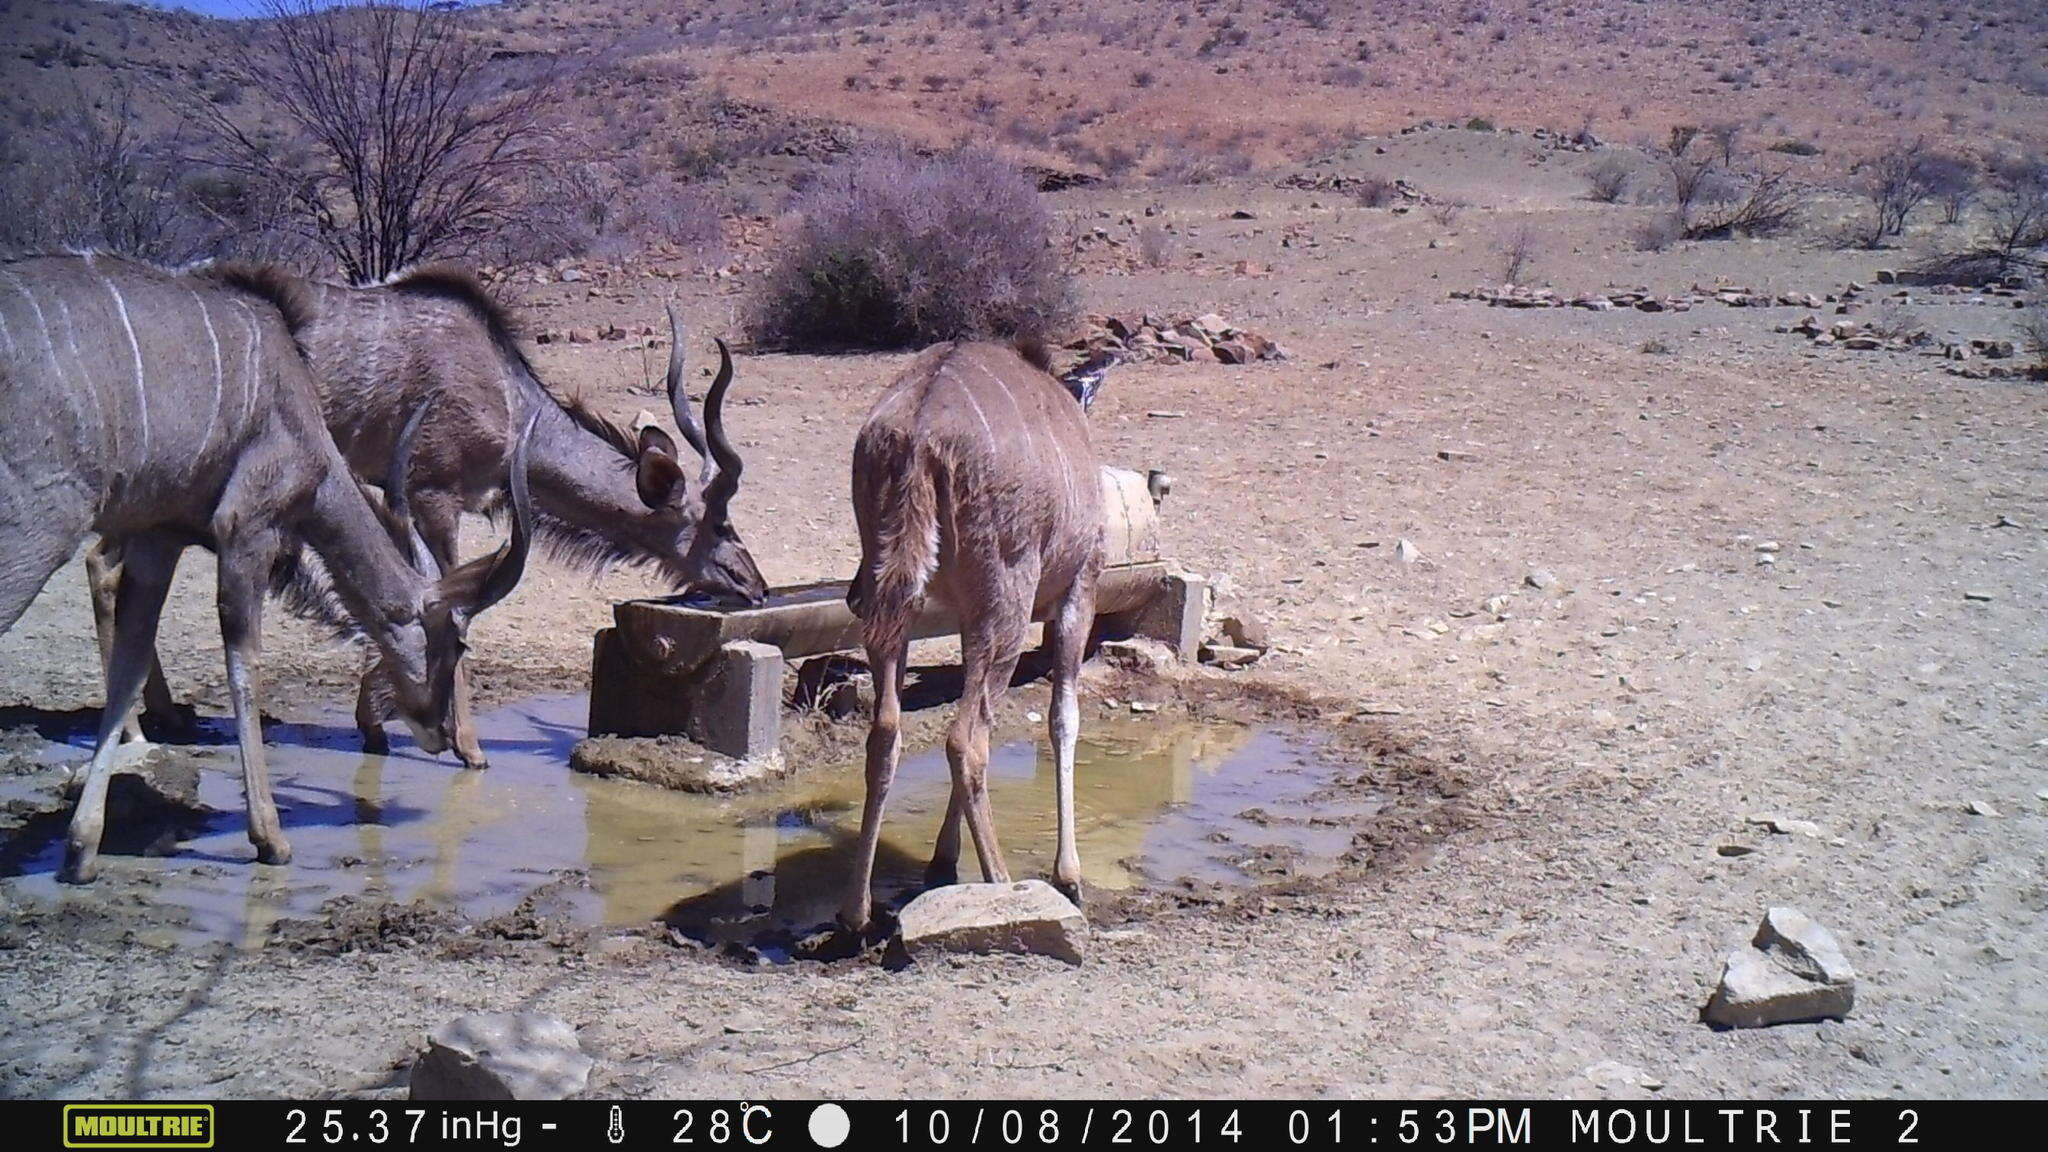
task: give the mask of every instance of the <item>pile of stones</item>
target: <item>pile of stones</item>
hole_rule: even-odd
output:
[[[1212,313],[1176,320],[1152,314],[1092,315],[1085,318],[1083,334],[1068,344],[1070,349],[1091,354],[1111,351],[1126,361],[1180,363],[1199,361],[1238,365],[1259,361],[1286,360],[1289,355],[1284,346],[1264,335],[1232,325],[1216,314]]]

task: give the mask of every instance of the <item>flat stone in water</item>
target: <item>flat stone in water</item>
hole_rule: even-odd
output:
[[[1017,882],[960,884],[934,888],[915,897],[900,911],[895,939],[913,958],[923,951],[1011,952],[1052,956],[1080,964],[1088,931],[1086,918],[1075,904],[1043,880],[1031,879]]]

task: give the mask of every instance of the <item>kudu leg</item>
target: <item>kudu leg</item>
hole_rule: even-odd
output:
[[[86,883],[94,879],[104,826],[107,792],[121,745],[120,732],[136,706],[153,652],[158,622],[182,545],[163,537],[140,536],[129,541],[114,602],[106,703],[100,723],[94,754],[84,780],[67,835],[66,857],[58,879],[68,883]]]
[[[924,882],[927,887],[940,887],[958,883],[958,861],[961,844],[961,827],[965,812],[965,796],[956,782],[951,790],[947,811],[944,815],[932,857],[924,872]]]
[[[866,749],[866,790],[854,867],[839,917],[844,926],[856,932],[867,929],[872,906],[871,883],[888,791],[893,780],[900,749],[901,695],[907,657],[907,640],[896,640],[886,647],[869,646],[868,653],[876,694]]]
[[[274,538],[222,540],[218,568],[218,611],[226,662],[228,685],[235,715],[240,757],[243,769],[250,838],[260,863],[279,865],[290,862],[291,854],[273,799],[266,761],[257,681],[261,622],[267,579],[277,550]]]
[[[985,627],[963,636],[964,693],[948,733],[947,752],[954,785],[986,882],[1007,882],[1012,879],[1001,851],[987,789],[987,767],[996,707],[1008,690],[1029,624],[1028,600],[1015,611],[999,605]]]
[[[443,573],[451,571],[459,561],[460,505],[452,501],[434,500],[423,497],[419,502],[417,513],[418,530]],[[466,768],[480,770],[488,768],[488,760],[482,748],[473,717],[468,672],[470,664],[466,656],[456,665],[451,696],[451,722],[454,752]]]
[[[1078,677],[1094,615],[1092,588],[1077,586],[1064,597],[1055,615],[1047,624],[1048,649],[1052,659],[1052,701],[1049,711],[1049,733],[1055,761],[1055,791],[1058,846],[1054,874],[1055,886],[1078,904],[1083,900],[1074,808],[1074,771],[1079,726]]]
[[[387,755],[389,751],[389,738],[383,726],[387,717],[380,690],[381,662],[374,648],[366,649],[366,656],[359,683],[359,692],[355,710],[355,721],[362,739],[364,753],[372,755]]]
[[[101,540],[86,551],[85,562],[104,677],[111,669],[115,613],[121,570],[118,552]],[[142,690],[140,711],[131,709],[123,724],[122,738],[125,743],[144,743],[146,738],[139,722],[142,712],[182,727],[192,722],[191,711],[180,706],[170,692],[157,654],[152,650],[145,682]]]

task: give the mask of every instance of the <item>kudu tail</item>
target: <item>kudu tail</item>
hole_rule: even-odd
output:
[[[939,478],[925,450],[918,445],[893,459],[906,462],[908,467],[856,467],[854,496],[863,549],[860,568],[846,597],[850,610],[863,621],[866,642],[873,648],[888,649],[900,643],[912,613],[939,565]]]

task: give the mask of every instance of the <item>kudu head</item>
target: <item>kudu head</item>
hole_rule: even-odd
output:
[[[454,744],[454,684],[458,663],[467,650],[467,633],[475,618],[505,598],[520,581],[530,552],[536,519],[528,486],[528,457],[539,413],[530,413],[512,450],[509,481],[511,520],[510,540],[493,552],[443,572],[415,528],[407,492],[410,459],[424,418],[432,402],[431,398],[410,417],[395,445],[385,483],[386,526],[397,546],[427,584],[416,618],[398,627],[381,661],[392,703],[424,752],[437,754]]]
[[[702,426],[692,412],[684,387],[683,334],[673,306],[668,309],[672,345],[665,386],[678,429],[702,462],[695,485],[688,482],[676,443],[663,429],[649,424],[640,428],[633,463],[637,493],[652,515],[652,527],[659,539],[654,553],[679,592],[756,604],[766,599],[767,584],[731,522],[729,508],[743,471],[740,456],[725,436],[722,419],[724,402],[734,375],[733,361],[724,340],[717,341],[721,364],[705,398]]]

